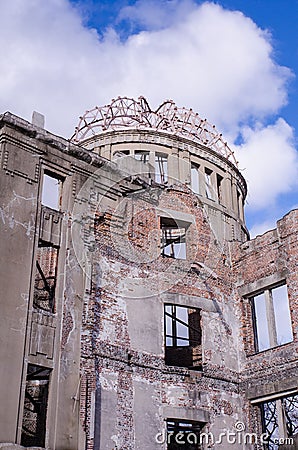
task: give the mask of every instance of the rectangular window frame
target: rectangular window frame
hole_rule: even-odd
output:
[[[127,149],[128,150],[115,150],[113,153],[113,157],[112,155],[113,160],[117,160],[116,159],[124,157],[129,156],[131,155],[131,151]]]
[[[160,219],[160,228],[161,238],[160,242],[161,252],[161,256],[165,258],[170,258],[180,260],[187,260],[187,230],[190,224],[186,222],[177,219],[161,216]]]
[[[196,370],[202,370],[202,340],[201,317],[201,310],[198,308],[170,303],[164,303],[164,326],[165,364],[171,366],[177,366],[190,368]],[[197,326],[193,326],[190,322],[190,318],[193,313]],[[187,321],[183,320],[180,316],[185,315],[183,309],[186,313]]]
[[[50,243],[40,240],[39,241],[37,250],[36,265],[36,269],[34,283],[33,308],[40,309],[54,314],[56,309],[55,299],[57,280],[58,263],[59,253],[59,248]],[[55,257],[54,266],[49,268],[54,270],[52,270],[52,275],[48,275],[45,273],[49,265],[51,266],[50,262],[47,261],[48,264],[40,264],[39,257],[39,251],[41,255],[42,253],[41,249],[49,249],[50,254],[52,252],[56,253]]]
[[[42,179],[42,185],[41,189],[40,202],[42,206],[51,209],[55,211],[61,211],[62,205],[62,197],[63,189],[64,177],[48,169],[44,169]],[[50,192],[50,189],[53,189],[53,185],[51,188],[50,184],[54,185],[55,181],[57,184],[57,188],[56,192]]]
[[[28,364],[25,392],[23,417],[22,424],[21,445],[28,447],[40,447],[44,448],[46,443],[47,415],[48,411],[49,389],[51,373],[51,369],[49,368],[32,364]]]
[[[289,301],[287,285],[286,281],[284,281],[264,288],[253,295],[249,297],[251,308],[253,328],[254,340],[254,347],[256,352],[259,353],[265,351],[291,343],[293,340],[293,331],[292,324],[291,311]],[[278,330],[275,311],[273,296],[273,291],[285,285],[287,296],[287,311],[289,314],[289,320],[291,339],[285,342],[281,343],[278,342]],[[258,317],[256,307],[256,297],[261,296],[259,295],[264,294],[266,315],[266,328],[268,328],[268,341],[269,345],[262,348],[259,337],[258,322]]]
[[[205,167],[204,175],[205,179],[205,195],[207,199],[215,201],[215,194],[214,187],[212,181],[212,179],[213,171],[207,167]]]
[[[216,179],[217,195],[218,202],[219,204],[223,204],[223,180],[224,180],[223,176],[217,173],[216,175]]]
[[[135,150],[134,153],[134,157],[136,160],[146,164],[149,164],[150,156],[150,151],[148,150]]]
[[[200,166],[198,163],[191,161],[191,188],[192,192],[199,195],[201,193],[200,190]]]

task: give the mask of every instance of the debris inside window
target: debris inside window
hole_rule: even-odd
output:
[[[186,259],[186,227],[182,227],[178,222],[173,219],[167,218],[161,218],[160,226],[161,228],[161,253],[163,257],[168,257],[178,259]]]
[[[165,361],[167,365],[175,365],[183,367],[187,367],[197,369],[201,369],[202,361],[201,335],[200,316],[200,310],[176,305],[165,304]]]
[[[48,393],[50,369],[35,365],[29,364],[27,373],[23,417],[22,427],[21,444],[26,447],[45,447],[46,426],[46,422],[48,399]]]
[[[33,306],[53,313],[55,309],[55,292],[57,271],[58,255],[58,249],[49,244],[42,242],[40,242],[37,250],[36,271],[34,287]]]

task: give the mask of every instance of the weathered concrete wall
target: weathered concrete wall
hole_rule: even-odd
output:
[[[164,435],[167,418],[205,423],[203,432],[212,433],[216,440],[226,430],[234,431],[238,422],[244,424],[246,431],[262,434],[260,411],[256,401],[270,395],[297,391],[298,280],[297,276],[298,234],[298,211],[293,211],[278,222],[277,229],[242,244],[234,240],[246,240],[246,233],[241,209],[237,203],[237,192],[245,196],[245,182],[230,164],[204,147],[193,146],[185,140],[150,132],[107,133],[88,142],[94,153],[87,151],[11,115],[0,119],[1,183],[1,239],[0,394],[1,407],[0,416],[0,448],[21,448],[20,443],[27,365],[32,364],[51,369],[47,417],[46,448],[58,450],[105,449],[165,449],[165,443],[156,442]],[[287,281],[294,338],[293,342],[259,353],[255,352],[250,295],[282,281]],[[201,362],[197,369],[165,364],[164,304],[172,304],[200,310],[201,346]],[[51,312],[42,311],[32,304],[36,253],[39,237],[59,247],[55,309]],[[223,177],[224,202],[214,201],[190,191],[190,163],[199,161],[203,167],[216,168]],[[186,231],[186,259],[165,258],[161,256],[161,218],[175,220]],[[46,169],[63,179],[61,212],[52,212],[41,206],[42,174]],[[163,150],[169,155],[169,184],[159,185],[152,179],[154,154]],[[121,149],[150,151],[151,166],[129,158],[118,163],[105,160]],[[252,448],[249,444],[239,442],[232,447],[237,449]],[[232,445],[223,438],[220,449],[230,449]]]
[[[94,283],[90,298],[85,300],[88,313],[83,322],[83,357],[85,384],[92,386],[88,393],[85,389],[82,395],[87,397],[82,404],[94,404],[101,421],[96,437],[92,422],[94,415],[86,416],[84,408],[80,411],[87,430],[88,448],[92,449],[95,441],[100,448],[113,449],[116,442],[117,448],[162,448],[155,438],[158,433],[164,432],[165,420],[172,417],[210,422],[209,429],[215,436],[227,428],[233,429],[236,420],[244,420],[243,405],[244,401],[238,393],[239,371],[238,355],[240,343],[240,303],[238,294],[231,280],[231,268],[227,244],[223,247],[217,239],[202,206],[195,195],[178,185],[156,193],[154,205],[142,196],[127,198],[116,203],[100,219],[95,228],[96,249],[92,254],[93,265],[97,267],[93,274]],[[203,371],[190,371],[184,368],[164,365],[164,303],[169,303],[202,309],[201,317],[203,358]],[[188,221],[186,260],[162,258],[160,254],[160,239],[159,218],[170,215],[178,220]],[[94,381],[94,367],[91,360],[97,360],[96,378]],[[100,400],[95,402],[95,389],[100,390]]]
[[[273,355],[280,359],[285,352],[285,358],[288,362],[295,361],[297,349],[297,334],[298,330],[297,303],[298,276],[297,271],[298,239],[297,240],[298,224],[298,210],[293,210],[277,223],[277,229],[268,232],[254,239],[234,248],[234,271],[240,294],[244,296],[242,303],[243,314],[242,319],[242,334],[245,340],[245,344],[246,352],[250,359],[244,359],[245,367],[254,371],[257,369],[257,361],[259,360],[264,369],[266,365],[266,360],[267,354],[271,364],[268,360],[269,365],[275,366]],[[249,296],[261,290],[275,285],[282,282],[286,282],[288,294],[294,340],[293,343],[286,344],[281,347],[269,350],[265,353],[254,355],[254,340],[250,304],[248,300]],[[279,364],[277,368],[282,368]]]
[[[225,240],[235,240],[242,241],[247,239],[248,233],[245,226],[243,208],[246,195],[246,182],[240,173],[233,164],[204,145],[200,145],[182,137],[178,137],[173,134],[159,132],[154,130],[133,130],[119,130],[115,133],[110,131],[96,135],[84,141],[83,145],[93,152],[111,160],[120,160],[119,164],[129,167],[133,174],[138,165],[136,161],[131,165],[130,161],[137,151],[148,152],[148,164],[144,165],[142,172],[147,172],[154,180],[155,162],[155,154],[161,154],[167,155],[168,165],[168,186],[179,182],[191,189],[191,164],[194,163],[198,167],[199,185],[199,198],[203,203],[212,226],[221,242]],[[212,198],[207,198],[206,191],[205,169],[209,169],[212,173],[211,178],[211,184]],[[217,175],[222,178],[220,198],[217,183]],[[124,152],[131,157],[119,158],[119,152]]]
[[[72,287],[72,268],[74,262],[66,251],[68,243],[67,228],[68,213],[74,198],[73,183],[81,181],[73,176],[74,158],[64,153],[69,143],[9,114],[1,118],[0,146],[1,162],[0,190],[1,194],[1,225],[0,229],[1,249],[0,256],[1,264],[0,281],[1,285],[0,348],[0,399],[1,403],[0,422],[0,442],[20,442],[27,367],[28,363],[43,367],[51,370],[47,418],[46,444],[48,448],[62,449],[79,448],[78,406],[74,407],[76,400],[72,399],[78,393],[80,362],[80,347],[81,299],[84,291],[79,266],[76,270]],[[55,299],[55,309],[53,313],[44,311],[33,306],[34,281],[36,268],[35,260],[39,237],[59,246],[58,271]],[[42,179],[44,170],[49,170],[64,179],[61,213],[42,208],[41,202]],[[61,348],[61,324],[67,322],[67,317],[73,313],[75,319],[71,339]],[[84,164],[81,158],[77,162],[77,166]],[[75,154],[75,146],[69,152]],[[66,278],[68,282],[65,288]]]
[[[26,137],[20,147],[15,139],[15,133],[11,130],[5,129],[1,136],[1,174],[0,181],[1,203],[1,218],[0,235],[1,247],[0,258],[1,270],[0,274],[1,294],[0,339],[0,380],[0,401],[3,406],[0,412],[0,441],[14,442],[16,437],[20,390],[22,382],[23,360],[24,356],[26,330],[28,325],[30,286],[33,253],[35,244],[35,227],[38,190],[39,167],[33,150]]]
[[[240,352],[241,376],[241,388],[247,397],[256,401],[263,398],[269,398],[273,396],[284,395],[288,392],[297,392],[298,378],[297,360],[298,356],[297,334],[298,330],[298,305],[297,301],[298,291],[298,274],[297,269],[298,247],[298,210],[293,210],[277,223],[277,228],[239,246],[234,246],[234,272],[239,289],[239,293],[243,296],[242,303],[241,333],[244,343],[245,353]],[[249,297],[255,293],[279,284],[284,281],[287,286],[293,336],[293,341],[258,353],[255,349],[255,340],[253,330],[253,322],[251,304]],[[258,427],[257,421],[261,419],[256,413],[253,420],[254,428]],[[251,408],[257,410],[257,406]],[[276,319],[281,320],[281,316]]]

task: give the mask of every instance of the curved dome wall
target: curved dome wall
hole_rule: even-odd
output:
[[[182,183],[198,196],[217,238],[221,240],[247,240],[248,234],[244,219],[244,202],[248,191],[245,180],[237,168],[234,155],[215,128],[190,110],[178,109],[173,102],[165,102],[155,111],[151,111],[147,102],[142,97],[140,102],[125,98],[119,98],[107,106],[89,111],[80,119],[80,123],[72,139],[91,151],[110,160],[117,161],[120,167],[135,175],[148,175],[152,181],[168,186],[178,183]]]

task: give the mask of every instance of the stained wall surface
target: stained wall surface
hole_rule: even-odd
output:
[[[166,426],[178,422],[199,427],[206,436],[203,449],[215,444],[221,438],[220,449],[231,449],[226,431],[262,434],[262,405],[272,400],[280,412],[284,406],[284,398],[297,398],[297,210],[292,211],[278,222],[276,229],[249,241],[242,210],[246,192],[245,182],[235,166],[205,147],[165,133],[150,131],[108,132],[77,146],[6,112],[0,119],[1,181],[1,252],[0,403],[0,448],[34,448],[25,439],[24,425],[29,423],[26,408],[30,382],[40,385],[41,375],[48,388],[43,444],[37,447],[57,450],[108,449],[159,449],[172,448],[167,443]],[[267,292],[270,304],[270,292],[286,282],[287,287],[292,334],[289,342],[258,351],[254,298]],[[59,186],[59,204],[55,209],[43,203],[44,175],[52,177]],[[47,286],[55,281],[54,290],[42,289],[44,281],[37,266],[44,260],[43,275],[49,268],[51,251],[56,255],[55,275],[47,273]],[[166,180],[156,176],[156,155],[167,155]],[[253,442],[245,442],[239,437],[233,449],[254,448]],[[192,180],[194,166],[200,167],[195,190]],[[278,426],[286,438],[286,425],[279,420]],[[270,327],[275,327],[279,317],[271,318]],[[145,152],[149,159],[137,157],[138,152]],[[298,406],[291,400],[295,412]],[[34,424],[34,414],[28,417]]]

